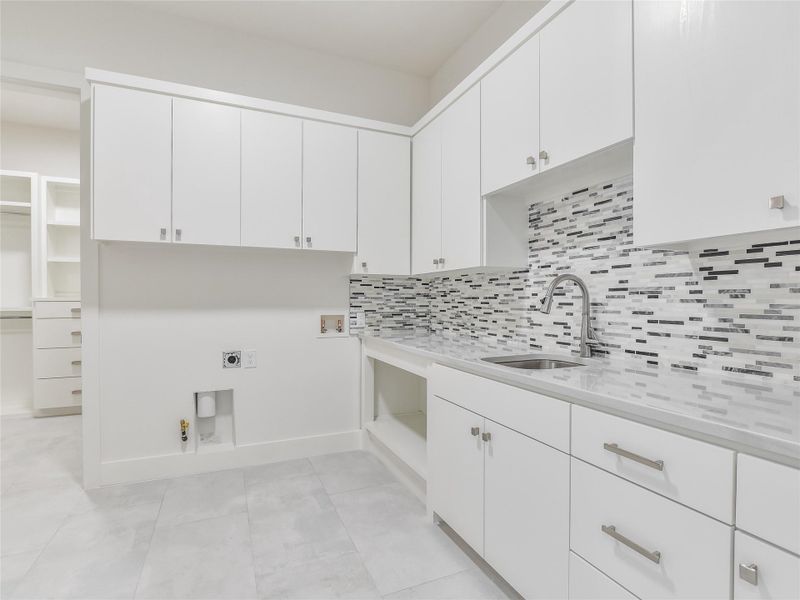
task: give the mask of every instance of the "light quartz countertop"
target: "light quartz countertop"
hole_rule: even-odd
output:
[[[601,358],[581,359],[590,363],[586,366],[533,371],[515,369],[482,361],[481,357],[537,353],[532,350],[499,343],[491,345],[464,338],[433,335],[381,335],[361,334],[370,347],[383,346],[408,352],[434,362],[573,403],[613,414],[800,468],[800,386],[782,385],[745,376],[683,371],[678,369],[650,367],[631,361]]]

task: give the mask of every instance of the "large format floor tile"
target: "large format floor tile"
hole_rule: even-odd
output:
[[[40,551],[36,550],[27,552],[2,556],[0,560],[0,598],[11,598],[14,591],[19,583],[29,570],[40,553]]]
[[[224,471],[178,478],[171,481],[166,491],[158,521],[158,527],[171,526],[200,520],[241,513],[247,511],[244,484],[243,470]]]
[[[487,600],[504,599],[508,596],[486,575],[476,568],[473,568],[385,596],[386,600]]]
[[[333,494],[394,482],[394,478],[375,456],[365,451],[353,451],[313,457],[311,459],[314,468],[329,494]]]

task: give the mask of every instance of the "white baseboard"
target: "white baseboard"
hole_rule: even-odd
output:
[[[169,478],[214,471],[251,466],[324,454],[362,449],[362,430],[355,430],[346,432],[239,446],[231,450],[212,453],[197,453],[191,450],[178,454],[105,462],[100,465],[100,486]]]
[[[372,452],[388,469],[398,480],[402,483],[424,504],[426,503],[426,492],[427,490],[426,481],[421,477],[393,452],[368,432],[364,430],[364,440],[363,445],[365,450]]]

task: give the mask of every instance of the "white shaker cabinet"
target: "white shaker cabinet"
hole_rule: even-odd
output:
[[[243,110],[241,114],[242,122],[241,137],[241,242],[243,246],[282,248],[300,248],[302,228],[302,119],[249,110]]]
[[[430,272],[438,269],[442,250],[441,240],[442,232],[442,210],[441,201],[442,167],[441,128],[442,117],[431,122],[412,139],[412,271],[415,274]]]
[[[552,168],[633,137],[633,53],[631,1],[577,0],[543,28],[540,34],[540,170]],[[675,2],[676,9],[683,4]]]
[[[800,2],[734,2],[722,1],[688,2],[635,2],[635,119],[636,137],[634,149],[635,244],[641,246],[661,245],[704,238],[800,226],[799,194],[800,182]],[[770,198],[784,196],[785,208],[770,208]]]
[[[484,77],[481,83],[481,192],[486,194],[510,185],[538,173],[539,151],[539,39],[538,35],[530,39]]]
[[[239,246],[240,242],[240,109],[233,107],[176,97],[173,101],[173,241],[180,243]]]
[[[171,165],[172,97],[159,94],[96,84],[93,89],[92,154],[93,197],[92,228],[93,239],[154,242],[171,241]]]
[[[792,600],[800,598],[800,557],[740,531],[735,531],[733,565],[734,571],[733,596],[734,600]]]
[[[411,156],[410,139],[404,136],[361,130],[358,134],[358,250],[354,260],[353,273],[372,273],[406,275],[410,274],[410,212]]]
[[[441,116],[441,134],[442,144],[441,155],[442,253],[438,266],[449,270],[481,266],[481,218],[480,159],[480,86],[474,86],[448,108]]]
[[[303,121],[303,246],[312,249],[336,251],[355,252],[357,244],[357,185],[358,147],[357,130],[350,127],[313,121]]]

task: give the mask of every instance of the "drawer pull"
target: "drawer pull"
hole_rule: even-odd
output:
[[[649,551],[643,547],[617,532],[615,525],[602,525],[601,530],[608,535],[656,564],[660,564],[661,554],[659,551]]]
[[[83,392],[82,391],[81,389],[75,389],[77,390],[72,390],[71,394],[74,395],[79,395]]]
[[[81,312],[81,308],[79,307],[73,307],[70,309],[72,313],[79,313]]]
[[[603,445],[604,449],[620,456],[634,461],[659,471],[663,471],[664,467],[664,460],[658,460],[654,461],[629,451],[621,448],[615,443],[604,443]]]
[[[753,585],[758,585],[758,568],[756,564],[752,563],[748,564],[740,563],[739,566],[739,574],[740,578],[749,583]]]
[[[82,364],[81,360],[73,360],[75,361],[71,361],[71,365],[76,366],[78,366]]]
[[[72,331],[70,332],[72,336],[74,336],[81,335],[81,331],[79,330],[75,331]]]

